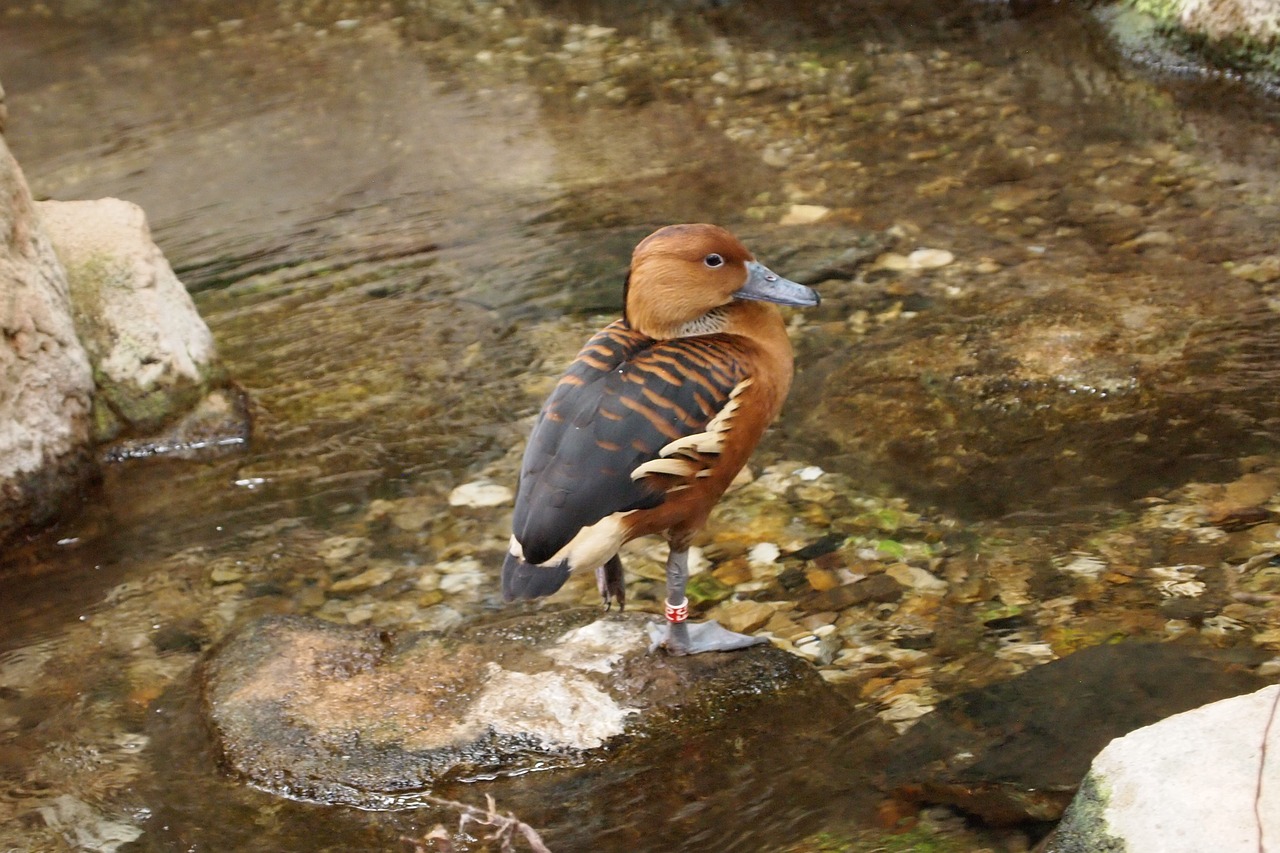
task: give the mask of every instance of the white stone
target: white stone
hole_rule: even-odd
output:
[[[921,248],[910,253],[907,258],[912,269],[930,269],[950,265],[954,260],[954,254],[947,250],[928,248]]]
[[[1254,693],[1219,701],[1166,719],[1113,740],[1094,760],[1084,786],[1073,802],[1047,853],[1082,853],[1103,848],[1166,853],[1255,853],[1280,839],[1280,727],[1276,717],[1280,686],[1270,686]]]
[[[768,542],[762,542],[751,547],[748,553],[748,560],[751,564],[766,565],[775,563],[780,555],[780,550],[776,544]]]
[[[1055,558],[1054,562],[1058,567],[1060,571],[1087,577],[1096,578],[1107,568],[1107,563],[1097,556],[1085,553],[1075,553],[1067,557]]]
[[[921,593],[932,594],[945,594],[949,588],[947,582],[924,569],[903,563],[897,563],[886,568],[886,574],[898,582]]]
[[[809,466],[800,469],[795,472],[795,476],[802,481],[811,482],[816,480],[823,476],[826,472],[818,466]]]
[[[830,209],[821,205],[792,204],[780,220],[780,225],[802,225],[815,223],[822,220],[830,213]]]
[[[880,255],[874,263],[877,268],[886,269],[894,271],[913,271],[937,268],[951,264],[955,259],[954,254],[947,250],[930,248],[919,248],[905,256],[898,253],[891,252]]]
[[[450,506],[460,506],[477,508],[502,506],[511,503],[514,497],[511,488],[485,480],[481,480],[460,485],[452,490],[448,498]]]
[[[912,268],[910,262],[907,257],[899,253],[890,252],[880,255],[875,261],[874,266],[877,268],[895,271],[904,271]]]

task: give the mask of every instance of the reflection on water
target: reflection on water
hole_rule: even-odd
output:
[[[1276,154],[1274,108],[1204,83],[1154,87],[1111,52],[1097,27],[1072,9],[1010,10],[987,3],[842,4],[833,8],[770,3],[686,5],[564,2],[525,13],[501,4],[396,4],[398,19],[377,3],[299,24],[247,3],[224,6],[220,23],[203,4],[176,4],[137,33],[14,15],[0,32],[0,73],[9,101],[8,140],[37,194],[60,198],[127,197],[146,208],[157,240],[193,291],[231,372],[251,395],[256,430],[251,447],[193,462],[159,459],[109,466],[80,513],[5,556],[5,624],[0,627],[0,775],[3,779],[0,843],[46,849],[117,824],[145,830],[122,850],[383,849],[447,816],[409,812],[375,815],[282,802],[223,779],[197,728],[189,677],[195,660],[237,620],[268,612],[314,611],[325,603],[330,533],[370,532],[372,558],[414,568],[477,558],[486,567],[503,548],[500,519],[448,509],[450,488],[478,477],[511,478],[528,417],[594,321],[579,316],[616,311],[626,253],[654,225],[676,220],[718,220],[742,230],[764,258],[804,256],[794,233],[771,226],[797,202],[838,209],[838,228],[882,230],[1011,270],[1033,253],[1046,269],[1087,289],[1139,273],[1187,282],[1187,292],[1211,301],[1196,272],[1274,251]],[[549,808],[512,781],[497,791],[564,849],[775,849],[844,815],[860,826],[870,793],[849,752],[812,750],[831,734],[816,720],[778,720],[802,744],[788,757],[760,750],[717,769],[724,777],[675,790],[661,767],[593,814],[591,793],[565,782],[563,811]],[[1245,414],[1235,431],[1191,425],[1219,468],[1257,442],[1274,450],[1274,427],[1248,398],[1276,372],[1268,347],[1234,348],[1241,337],[1266,343],[1274,323],[1249,314],[1254,333],[1202,324],[1186,342],[1185,360]],[[841,267],[835,249],[814,264],[832,297],[800,335],[800,350],[816,366],[860,323],[882,329],[919,310],[954,326],[957,293],[920,290]],[[498,606],[489,585],[447,594],[406,585],[404,612],[414,620],[448,606],[466,620]],[[826,446],[800,428],[807,404],[784,424],[763,455],[826,464]],[[1179,240],[1169,256],[1123,247],[1142,231],[1129,220],[1157,217]],[[92,826],[63,825],[32,810],[63,794],[82,804]],[[1154,480],[1177,485],[1203,460],[1170,458]],[[1017,387],[990,394],[994,406],[1017,403]],[[1143,334],[1149,305],[1133,307],[1133,333]],[[998,490],[1007,469],[970,488]],[[977,273],[956,286],[989,287]],[[424,507],[416,522],[394,513]]]

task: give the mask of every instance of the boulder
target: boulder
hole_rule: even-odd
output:
[[[1280,10],[1273,0],[1180,0],[1171,4],[1175,9],[1178,20],[1187,31],[1201,34],[1213,40],[1248,38],[1261,43],[1273,43],[1280,37]]]
[[[654,616],[630,613],[601,617],[597,610],[572,610],[553,615],[521,616],[444,635],[423,632],[402,637],[299,617],[270,617],[246,626],[215,649],[203,667],[204,709],[227,765],[253,785],[290,797],[377,809],[415,792],[462,780],[513,778],[538,771],[579,769],[596,765],[608,754],[618,786],[651,765],[655,748],[691,743],[726,722],[741,739],[761,714],[789,714],[797,729],[847,718],[840,702],[812,668],[794,656],[765,644],[738,652],[677,658],[648,652],[647,626]],[[601,798],[610,783],[596,781]],[[786,737],[777,732],[769,737],[771,745]],[[712,749],[706,760],[716,762],[720,751]]]
[[[94,438],[107,442],[123,434],[150,434],[193,406],[224,378],[211,333],[199,315],[189,295],[152,239],[143,210],[130,202],[109,198],[90,201],[46,201],[37,203],[37,210],[67,275],[76,330],[91,360],[95,378]]]
[[[1274,86],[1280,69],[1280,7],[1272,0],[1128,0],[1114,10],[1099,13],[1105,23],[1109,24],[1116,39],[1138,58],[1176,65],[1184,64],[1187,59],[1254,80],[1267,87]]]
[[[1280,832],[1280,762],[1274,759],[1280,747],[1280,725],[1275,725],[1280,687],[1274,685],[1250,694],[1227,699],[1173,716],[1114,740],[1093,760],[1089,773],[1058,827],[1043,848],[1046,853],[1096,853],[1100,851],[1160,851],[1164,853],[1257,853]]]
[[[93,383],[90,365],[72,322],[68,283],[50,240],[46,237],[24,177],[4,141],[0,138],[0,387],[0,540],[21,528],[46,523],[93,472],[89,451]]]

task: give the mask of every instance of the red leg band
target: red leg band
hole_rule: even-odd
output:
[[[665,602],[665,613],[667,621],[674,623],[678,623],[686,621],[688,617],[689,602],[686,597],[681,603],[673,605],[670,601]]]

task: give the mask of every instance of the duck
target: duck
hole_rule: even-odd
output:
[[[667,542],[665,620],[651,631],[654,646],[675,655],[740,649],[766,640],[729,631],[713,621],[690,623],[686,590],[692,541],[781,410],[793,378],[793,354],[781,306],[808,307],[820,304],[815,290],[770,271],[727,229],[707,223],[667,225],[647,236],[635,247],[623,286],[623,315],[593,335],[566,369],[542,407],[526,445],[516,491],[510,543],[501,572],[501,592],[505,602],[553,595],[574,571],[593,571],[604,607],[625,607],[625,586],[619,549],[630,540],[654,534]]]

